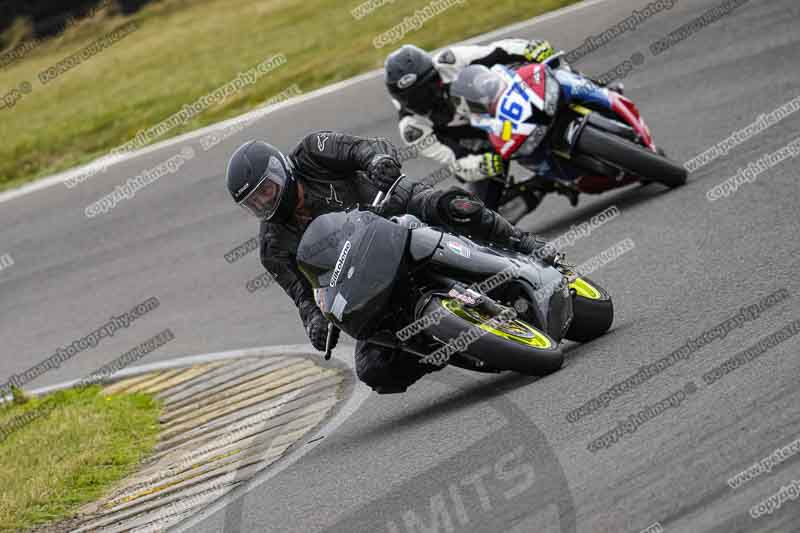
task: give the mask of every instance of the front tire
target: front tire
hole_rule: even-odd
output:
[[[457,300],[435,296],[426,304],[423,314],[432,314],[441,318],[426,329],[426,335],[447,345],[468,332],[478,332],[482,334],[464,349],[468,354],[485,362],[491,369],[516,371],[523,374],[538,376],[545,375],[560,369],[563,364],[563,355],[556,341],[543,332],[520,320],[515,319],[494,328],[486,323],[491,317],[473,308],[464,307]]]
[[[573,299],[573,318],[565,337],[566,339],[577,342],[588,342],[601,336],[609,330],[613,322],[614,312],[611,297],[603,288],[587,278],[578,278],[570,284],[570,288],[574,290]]]
[[[655,153],[644,147],[627,140],[589,126],[583,130],[576,146],[579,153],[598,158],[622,169],[647,181],[655,181],[672,188],[686,184],[687,174],[686,169],[659,154]]]

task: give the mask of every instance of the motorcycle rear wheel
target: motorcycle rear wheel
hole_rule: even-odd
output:
[[[494,326],[485,323],[493,317],[473,308],[463,306],[458,300],[434,296],[425,307],[422,314],[433,314],[440,318],[425,330],[426,336],[449,345],[461,335],[471,331],[480,335],[463,350],[470,355],[486,363],[491,369],[516,371],[523,374],[538,376],[549,374],[561,368],[564,358],[558,343],[546,334],[527,323],[516,319]]]

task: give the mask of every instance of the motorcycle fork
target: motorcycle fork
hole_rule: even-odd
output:
[[[511,177],[503,192],[498,205],[502,205],[518,197],[522,197],[524,200],[529,190],[530,191],[539,191],[544,193],[553,192],[555,189],[553,185],[547,182],[543,183],[536,175],[534,178],[521,183],[515,183]]]

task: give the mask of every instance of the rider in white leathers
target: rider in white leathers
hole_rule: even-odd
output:
[[[493,209],[498,209],[502,185],[491,179],[504,177],[506,171],[505,164],[501,156],[495,152],[485,132],[471,127],[469,117],[459,111],[449,95],[450,86],[465,67],[477,64],[491,67],[498,64],[509,65],[544,61],[555,54],[549,42],[540,40],[506,39],[487,45],[468,45],[452,46],[432,55],[413,45],[405,45],[391,54],[385,62],[385,82],[399,113],[399,126],[401,137],[407,146],[416,148],[415,152],[449,167],[455,177]],[[531,190],[523,197],[529,211],[537,206],[543,195],[540,191]],[[552,66],[556,68],[570,68],[559,57]]]

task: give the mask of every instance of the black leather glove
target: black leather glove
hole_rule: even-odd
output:
[[[401,175],[401,165],[396,159],[389,155],[379,155],[374,157],[367,168],[367,172],[370,179],[381,191],[386,192]]]
[[[328,328],[329,321],[323,316],[321,312],[317,311],[310,318],[306,324],[306,330],[308,337],[315,349],[325,352],[326,348]],[[331,345],[331,349],[335,348],[339,337],[339,328],[334,328]]]
[[[553,264],[558,252],[548,241],[537,236],[531,233],[515,230],[514,236],[512,234],[511,240],[514,249],[521,253],[531,255],[547,263]]]

